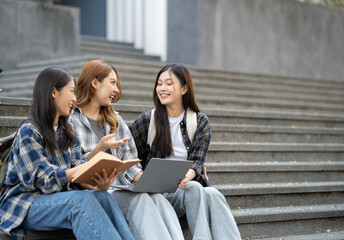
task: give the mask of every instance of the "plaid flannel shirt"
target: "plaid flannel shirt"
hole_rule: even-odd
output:
[[[32,123],[26,123],[21,126],[18,132],[11,149],[6,177],[4,183],[8,187],[0,199],[0,228],[5,232],[15,239],[25,239],[26,231],[18,227],[22,223],[31,204],[37,195],[48,194],[75,189],[79,189],[80,186],[70,183],[66,175],[65,170],[73,167],[82,163],[80,152],[80,144],[77,138],[70,148],[62,152],[58,148],[53,155],[42,146],[42,137],[37,128]],[[63,126],[59,126],[57,133],[57,141],[59,146],[62,146],[62,137],[61,133]]]
[[[180,126],[185,146],[187,150],[188,160],[192,160],[194,162],[191,168],[196,171],[195,181],[199,179],[203,169],[210,142],[211,136],[210,126],[208,118],[205,114],[201,113],[197,113],[197,129],[195,133],[193,142],[191,143],[187,133],[186,126],[186,117],[187,113],[185,113],[183,119],[180,123]],[[149,126],[151,115],[151,111],[144,111],[129,127],[129,128],[135,140],[135,143],[138,151],[138,155],[142,162],[143,169],[148,163],[151,158],[166,158],[166,155],[161,154],[155,149],[153,140],[151,150],[147,142],[147,138]]]
[[[86,161],[89,153],[96,147],[100,140],[97,136],[93,131],[89,122],[86,116],[82,113],[81,109],[76,107],[72,111],[69,118],[69,121],[73,127],[79,138],[81,146],[82,159]],[[137,152],[136,148],[135,143],[129,130],[127,125],[120,115],[116,112],[117,117],[119,122],[119,125],[116,131],[116,136],[110,140],[116,141],[120,140],[124,138],[129,138],[131,139],[120,147],[114,149],[110,149],[112,154],[122,160],[126,160],[130,159],[137,158]],[[132,184],[134,177],[142,170],[136,166],[133,166],[125,172],[120,175],[113,184],[114,185],[118,184],[118,180],[121,185],[128,185]],[[109,123],[105,123],[104,127],[106,135],[110,134],[110,127]]]

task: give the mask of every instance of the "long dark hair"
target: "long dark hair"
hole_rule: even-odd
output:
[[[38,76],[35,83],[33,94],[33,102],[31,110],[31,120],[38,128],[40,132],[43,137],[43,146],[48,149],[49,152],[53,154],[57,148],[56,136],[53,127],[56,114],[56,110],[52,95],[54,88],[59,91],[71,81],[73,81],[73,77],[67,71],[60,68],[50,67],[43,70]],[[63,145],[59,147],[61,150],[65,150],[70,147],[75,139],[75,134],[72,129],[68,122],[68,116],[59,116],[59,125],[63,125]]]
[[[101,60],[92,60],[85,65],[82,70],[77,81],[76,94],[77,101],[76,101],[75,105],[81,108],[91,102],[92,98],[95,93],[95,89],[92,87],[91,82],[95,77],[100,83],[110,74],[112,70],[115,72],[117,80],[117,87],[119,91],[115,96],[113,103],[117,102],[121,97],[121,87],[120,78],[117,70],[111,65]],[[112,106],[101,106],[100,110],[100,114],[99,125],[104,128],[104,123],[107,122],[110,124],[110,133],[115,133],[119,124],[116,115]]]
[[[155,82],[153,93],[153,100],[155,107],[155,120],[156,134],[154,139],[155,147],[158,152],[167,156],[171,156],[173,152],[172,142],[171,138],[169,122],[167,113],[166,106],[161,103],[156,92],[156,90],[160,76],[163,72],[167,71],[171,74],[172,73],[177,77],[182,87],[186,85],[187,91],[182,97],[183,107],[185,111],[189,108],[198,114],[199,110],[195,97],[194,88],[191,75],[187,69],[183,65],[179,64],[168,64],[163,67],[158,73]]]

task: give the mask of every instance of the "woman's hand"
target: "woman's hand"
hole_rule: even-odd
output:
[[[104,136],[93,150],[88,154],[87,159],[88,161],[100,151],[106,151],[107,149],[111,149],[119,147],[130,140],[130,138],[124,138],[118,141],[111,141],[111,138],[115,137],[116,134],[111,134]]]
[[[94,186],[87,184],[81,184],[84,188],[94,190],[102,191],[106,191],[108,190],[110,186],[121,173],[122,172],[117,172],[117,170],[115,167],[109,176],[108,177],[106,172],[103,168],[102,172],[102,176],[95,172],[96,178],[94,178],[92,177],[91,179],[96,182],[96,185]]]
[[[107,149],[113,149],[122,146],[122,145],[130,140],[130,138],[124,138],[118,141],[111,141],[111,138],[115,137],[116,134],[110,134],[103,137],[98,144],[100,152],[101,151],[105,151]]]
[[[184,189],[185,189],[187,183],[191,180],[196,176],[196,174],[195,170],[191,169],[189,169],[184,178],[183,178],[178,186],[179,188]]]
[[[179,185],[178,184],[178,188],[185,189],[187,182],[191,181],[189,180],[188,179],[186,175],[181,181]]]

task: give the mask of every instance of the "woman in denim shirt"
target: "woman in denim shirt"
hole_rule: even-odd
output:
[[[178,64],[171,64],[163,67],[157,75],[153,92],[153,99],[155,106],[155,129],[156,133],[151,147],[147,145],[147,138],[151,115],[151,111],[147,111],[141,114],[129,127],[134,138],[138,151],[139,158],[141,159],[144,168],[151,158],[170,158],[184,160],[192,160],[194,163],[187,173],[184,179],[180,182],[179,187],[175,193],[165,194],[165,196],[171,203],[179,217],[186,214],[188,224],[194,239],[236,240],[241,239],[240,234],[225,198],[219,191],[212,187],[204,187],[197,181],[200,181],[211,137],[208,117],[200,112],[196,102],[191,75],[187,69],[183,66]],[[191,143],[187,133],[187,109],[197,113],[197,128]],[[209,225],[211,225],[212,235],[210,231]]]
[[[11,149],[5,183],[7,188],[0,200],[0,229],[16,239],[25,239],[26,230],[43,231],[63,229],[72,229],[77,239],[134,239],[120,210],[110,194],[106,192],[110,185],[118,176],[115,170],[109,175],[98,176],[95,180],[97,184],[94,186],[74,184],[70,182],[72,174],[85,162],[81,160],[80,144],[68,122],[68,116],[75,101],[73,77],[67,72],[59,68],[47,68],[40,73],[35,83],[31,116],[30,120],[21,125]],[[84,187],[92,189],[88,191],[81,191]]]

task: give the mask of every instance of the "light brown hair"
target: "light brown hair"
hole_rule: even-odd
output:
[[[117,80],[117,87],[119,91],[115,96],[113,103],[117,102],[121,97],[121,89],[120,78],[117,70],[111,65],[101,60],[92,60],[85,65],[82,70],[79,76],[76,87],[76,101],[75,105],[80,108],[81,108],[91,102],[92,98],[95,94],[96,90],[92,87],[91,83],[93,79],[97,79],[100,83],[110,74],[112,70],[115,72]],[[100,113],[99,126],[104,127],[105,122],[109,123],[111,128],[110,133],[115,133],[118,126],[118,120],[112,106],[101,106]]]

